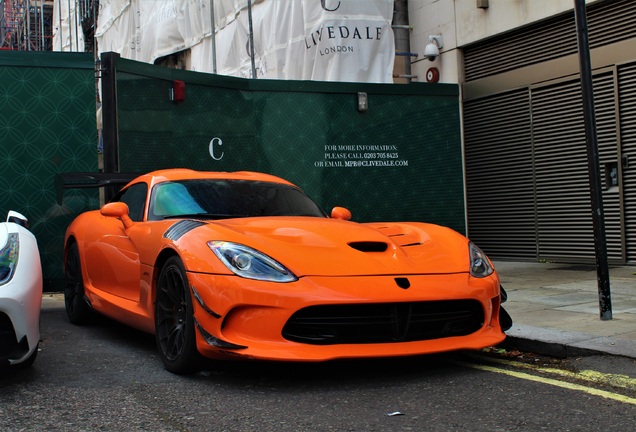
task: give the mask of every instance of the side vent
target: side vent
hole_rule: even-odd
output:
[[[383,252],[387,250],[389,244],[382,242],[350,242],[349,246],[359,251],[364,252]]]
[[[408,278],[404,277],[397,277],[396,276],[395,281],[399,288],[406,289],[410,288],[410,282]]]

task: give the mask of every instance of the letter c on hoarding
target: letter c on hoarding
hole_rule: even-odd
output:
[[[339,9],[341,3],[339,0],[337,7],[336,5],[335,9],[330,9],[326,7],[326,0],[321,0],[321,5],[324,10],[329,11],[335,11]]]
[[[217,161],[222,159],[225,153],[221,151],[219,156],[216,155],[215,150],[215,146],[220,146],[222,145],[222,141],[220,138],[216,137],[210,141],[209,146],[209,152],[212,158]]]

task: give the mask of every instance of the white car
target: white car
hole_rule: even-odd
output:
[[[32,365],[37,355],[40,338],[40,316],[43,288],[41,262],[36,239],[28,228],[28,220],[22,215],[14,211],[9,211],[6,222],[0,223],[0,368],[15,365],[21,367],[28,367]]]

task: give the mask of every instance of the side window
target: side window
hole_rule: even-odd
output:
[[[112,201],[125,202],[129,208],[129,215],[132,220],[137,222],[143,220],[144,211],[147,192],[147,187],[146,183],[139,183],[133,185],[122,191],[114,197]]]

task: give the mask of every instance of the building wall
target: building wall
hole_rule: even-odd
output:
[[[412,72],[420,77],[419,81],[425,81],[426,71],[434,65],[440,72],[440,82],[457,83],[463,82],[462,69],[462,56],[460,48],[488,38],[573,9],[574,0],[489,0],[487,9],[478,9],[476,0],[409,0],[409,20],[413,28],[411,36],[411,51],[423,54],[429,35],[441,35],[443,39],[443,47],[440,51],[440,57],[433,62],[420,56],[412,65]],[[586,0],[588,4],[598,0]],[[545,41],[547,48],[551,41]]]
[[[435,62],[420,59],[412,65],[413,73],[423,77],[432,65],[439,69],[442,82],[458,82],[462,91],[462,137],[465,167],[468,235],[495,259],[542,260],[579,263],[595,261],[588,158],[583,118],[576,22],[573,12],[575,1],[522,1],[490,0],[488,9],[478,9],[476,0],[410,2],[413,52],[423,52],[429,34],[441,34],[445,41],[440,56]],[[636,96],[636,2],[625,0],[596,0],[587,2],[588,37],[592,64],[598,145],[607,245],[610,262],[620,264],[636,262],[636,170],[630,160],[636,148],[633,101]]]

